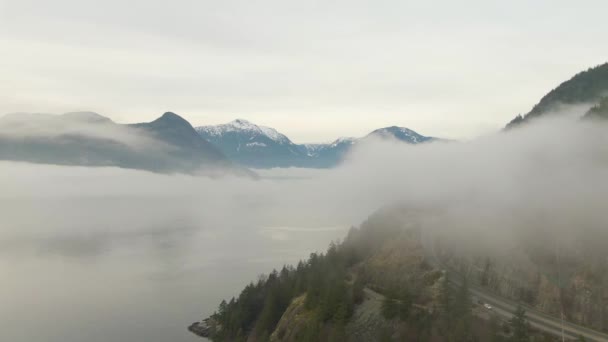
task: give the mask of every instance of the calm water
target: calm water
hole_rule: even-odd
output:
[[[103,243],[83,235],[46,241],[26,246],[24,241],[4,242],[4,253],[0,254],[0,274],[2,281],[0,288],[0,341],[26,342],[37,341],[75,342],[144,341],[201,341],[186,330],[188,324],[213,312],[220,300],[237,294],[248,281],[257,279],[257,275],[306,257],[312,251],[325,249],[330,240],[343,237],[345,229],[331,228],[323,229],[257,228],[253,227],[249,230],[234,230],[225,227],[215,230],[180,230],[173,234],[156,233]]]
[[[188,325],[211,314],[221,300],[236,296],[247,283],[257,280],[259,275],[306,258],[312,251],[325,251],[330,241],[343,238],[350,224],[361,222],[376,204],[373,200],[359,205],[343,198],[369,198],[346,193],[351,183],[338,190],[326,191],[335,181],[320,182],[326,171],[304,171],[304,177],[295,170],[278,170],[279,180],[270,171],[268,179],[257,181],[231,178],[217,179],[179,175],[161,175],[144,172],[111,168],[82,168],[0,162],[0,332],[0,342],[128,342],[132,341],[163,342],[201,341],[186,330]]]

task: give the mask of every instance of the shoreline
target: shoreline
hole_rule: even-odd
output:
[[[208,339],[211,339],[212,332],[214,323],[210,322],[211,318],[207,318],[203,320],[198,322],[195,322],[188,326],[188,330],[192,333],[200,337]]]

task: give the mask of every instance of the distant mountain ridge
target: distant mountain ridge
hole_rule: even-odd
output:
[[[424,136],[408,128],[395,126],[391,126],[374,130],[362,139],[371,138],[394,138],[401,141],[413,144],[421,143],[433,140],[435,138]]]
[[[349,137],[339,138],[330,143],[314,144],[295,144],[285,135],[270,127],[260,126],[243,119],[238,119],[225,124],[196,127],[196,131],[205,139],[212,143],[229,158],[245,166],[257,168],[290,167],[325,168],[338,165],[355,144],[361,143],[373,138],[380,139],[394,139],[411,144],[415,144],[432,141],[436,138],[424,136],[408,128],[393,126],[378,129],[361,138],[353,138]]]
[[[98,166],[110,166],[170,173],[175,172],[194,173],[213,170],[227,170],[246,173],[244,169],[235,166],[213,145],[199,136],[190,123],[175,113],[168,112],[152,122],[133,124],[117,124],[108,118],[94,112],[74,112],[60,115],[29,113],[14,113],[0,117],[0,160],[6,160],[63,165]]]
[[[186,120],[173,112],[167,112],[154,121],[134,124],[119,124],[106,117],[94,112],[72,112],[59,115],[40,113],[12,113],[0,117],[0,160],[6,160],[63,165],[98,166],[112,166],[162,172],[176,172],[195,173],[204,169],[230,169],[240,174],[250,174],[247,170],[232,163],[233,161],[247,167],[263,168],[282,167],[326,168],[337,166],[355,145],[374,139],[393,139],[411,144],[416,144],[434,140],[433,138],[421,135],[410,129],[394,126],[377,129],[362,138],[339,138],[330,143],[314,144],[296,144],[283,134],[272,128],[254,124],[241,118],[225,124],[194,127]]]
[[[250,167],[264,168],[269,166],[274,167],[303,166],[299,163],[306,154],[301,145],[294,144],[289,138],[273,129],[268,127],[256,125],[244,119],[238,119],[228,123],[214,126],[200,126],[195,129],[201,137],[211,143],[230,159]]]

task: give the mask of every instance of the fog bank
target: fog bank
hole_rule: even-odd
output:
[[[575,232],[602,227],[607,218],[604,199],[608,189],[608,135],[604,124],[554,120],[539,122],[524,128],[484,137],[468,142],[436,143],[413,146],[383,140],[359,146],[341,167],[329,170],[289,169],[259,170],[262,180],[227,177],[219,179],[181,175],[161,175],[147,172],[110,168],[67,167],[1,162],[0,197],[4,229],[0,234],[4,252],[27,247],[45,251],[94,253],[103,251],[102,245],[143,236],[169,234],[180,235],[204,232],[213,228],[258,230],[276,227],[295,227],[299,229],[356,225],[378,208],[398,202],[412,207],[429,206],[450,208],[450,230],[492,233],[515,232],[519,226],[542,215],[551,228],[565,233],[576,226]],[[84,248],[72,246],[69,241]]]
[[[341,167],[329,170],[292,169],[258,170],[261,180],[232,177],[215,179],[183,175],[163,175],[149,172],[114,168],[69,167],[0,161],[0,267],[5,284],[0,291],[0,301],[6,304],[0,311],[0,335],[12,341],[28,341],[43,337],[51,341],[79,341],[86,335],[89,341],[163,340],[180,334],[190,320],[212,312],[219,300],[231,296],[257,274],[306,257],[312,251],[324,249],[330,241],[344,236],[350,225],[357,225],[379,208],[396,204],[403,208],[430,208],[417,221],[461,247],[507,253],[524,240],[536,239],[540,244],[558,241],[566,248],[574,248],[582,241],[602,252],[608,239],[605,195],[608,191],[608,125],[557,118],[466,142],[441,142],[412,146],[389,141],[377,141],[358,146]],[[23,331],[29,320],[36,321],[41,330]],[[40,307],[33,312],[25,308]]]

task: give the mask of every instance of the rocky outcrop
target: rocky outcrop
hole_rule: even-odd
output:
[[[199,322],[195,322],[191,324],[187,329],[196,335],[201,337],[210,338],[219,330],[218,324],[211,318],[207,318]]]
[[[346,327],[346,333],[350,341],[355,342],[374,342],[378,340],[384,330],[391,328],[391,323],[385,319],[381,314],[382,301],[384,300],[384,296],[376,292],[366,288],[364,291],[364,299],[362,303],[356,307],[352,317]]]
[[[283,314],[274,331],[270,337],[270,341],[274,342],[283,341],[298,341],[298,339],[311,322],[312,314],[311,312],[306,310],[305,305],[306,294],[295,298]]]

